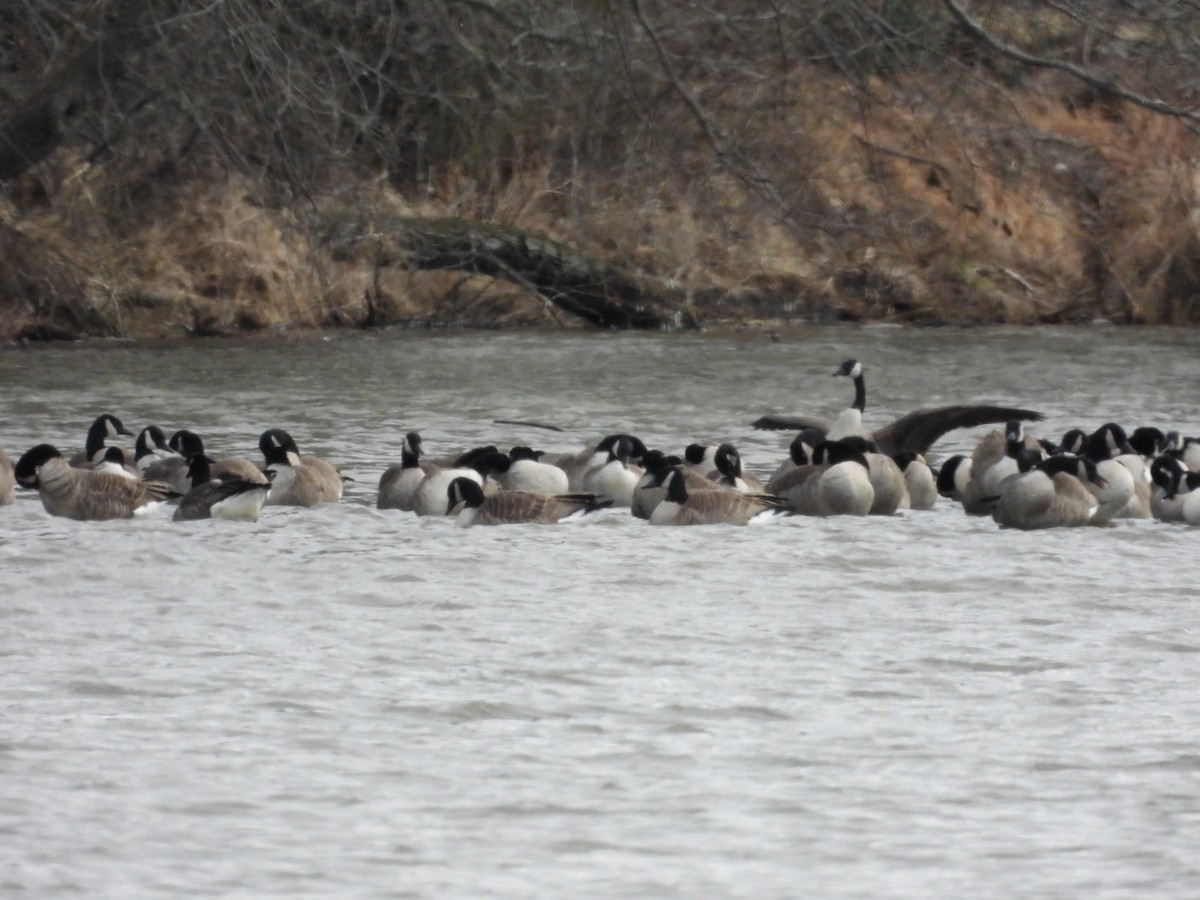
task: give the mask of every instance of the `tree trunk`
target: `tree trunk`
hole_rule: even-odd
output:
[[[358,253],[364,242],[376,242],[376,259],[379,266],[401,265],[419,269],[450,269],[504,277],[537,292],[555,305],[595,326],[617,329],[666,329],[699,327],[695,316],[688,310],[682,288],[664,280],[634,272],[586,257],[541,235],[501,225],[473,222],[461,219],[400,217],[381,224],[337,226],[327,239],[335,257]]]

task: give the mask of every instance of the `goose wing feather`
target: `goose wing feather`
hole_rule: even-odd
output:
[[[793,430],[798,431],[810,428],[823,432],[828,432],[832,424],[829,420],[809,416],[790,414],[770,414],[761,417],[752,423],[753,428],[761,430]]]
[[[996,423],[1003,423],[1014,419],[1026,421],[1040,421],[1045,418],[1042,413],[1030,410],[989,405],[953,405],[914,410],[875,432],[872,436],[881,453],[889,455],[906,450],[923,454],[939,439],[952,430]]]
[[[162,482],[132,480],[116,474],[79,471],[86,472],[87,484],[81,484],[76,510],[81,520],[100,520],[130,517],[135,510],[152,503],[163,501],[174,495],[171,485]]]

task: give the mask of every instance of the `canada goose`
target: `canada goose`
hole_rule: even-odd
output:
[[[70,464],[74,466],[80,466],[86,463],[99,461],[107,448],[107,441],[119,436],[134,436],[120,420],[111,414],[105,413],[97,417],[90,426],[86,436],[85,450],[71,457]],[[136,464],[133,453],[126,453],[125,463]]]
[[[664,479],[659,477],[667,468],[679,467],[684,473],[688,491],[722,489],[713,481],[700,474],[676,455],[668,455],[656,449],[647,451],[642,460],[644,471],[633,491],[630,509],[632,516],[647,520],[658,505],[665,498],[666,489],[663,483]]]
[[[14,472],[16,478],[23,486],[37,488],[44,507],[50,515],[85,521],[130,518],[138,511],[171,495],[170,486],[159,482],[148,482],[71,466],[51,444],[39,444],[20,457]]]
[[[496,446],[491,444],[472,447],[456,454],[448,459],[435,460],[434,464],[439,465],[444,468],[460,468],[467,467],[476,469],[482,473],[495,466],[502,455]],[[477,461],[482,459],[486,462],[484,466],[477,465]]]
[[[843,440],[860,450],[867,460],[870,480],[875,495],[869,515],[895,515],[901,508],[910,508],[911,502],[904,473],[894,459],[890,456],[877,452],[873,443],[849,435]],[[856,442],[861,442],[863,446],[857,446]]]
[[[1139,426],[1129,436],[1129,444],[1148,464],[1163,453],[1166,448],[1166,435],[1159,429],[1152,426]]]
[[[1184,522],[1190,525],[1200,525],[1200,472],[1188,471],[1179,458],[1164,455],[1155,460],[1151,467],[1154,484],[1152,503],[1155,516],[1163,521],[1174,522]]]
[[[1059,454],[1082,455],[1086,444],[1088,440],[1088,434],[1080,428],[1073,428],[1066,431],[1058,445],[1057,451]]]
[[[816,446],[825,440],[824,431],[814,428],[804,428],[790,441],[788,455],[778,466],[767,484],[781,477],[785,473],[798,465],[809,465]]]
[[[587,514],[611,505],[610,501],[585,493],[553,495],[526,491],[502,490],[486,495],[479,483],[467,477],[455,477],[447,487],[449,514],[455,515],[458,526],[518,524],[554,524],[572,516]]]
[[[133,466],[126,463],[126,456],[121,447],[110,446],[105,449],[100,459],[80,467],[97,472],[106,473],[133,480],[140,480],[141,476],[138,470]]]
[[[15,482],[13,463],[10,458],[4,451],[0,449],[0,506],[12,504],[14,500]]]
[[[936,482],[938,494],[960,503],[964,502],[965,492],[971,477],[972,462],[970,458],[958,453],[946,460],[939,469]]]
[[[1192,526],[1200,526],[1200,482],[1194,486],[1187,493],[1182,495],[1182,522]],[[1188,477],[1189,481],[1196,473],[1192,473]]]
[[[747,525],[752,521],[779,516],[787,511],[781,498],[763,494],[750,494],[718,488],[714,490],[688,491],[686,474],[678,467],[671,467],[658,474],[666,491],[665,496],[651,514],[648,521],[652,525],[707,525],[718,524]]]
[[[291,506],[312,507],[322,502],[336,502],[341,496],[341,476],[330,477],[327,472],[301,457],[291,436],[279,429],[271,429],[262,434],[259,444],[266,462],[268,475],[274,472],[267,504]]]
[[[136,439],[134,448],[136,469],[143,477],[146,469],[155,463],[165,460],[179,457],[179,455],[169,447],[165,433],[157,425],[148,425],[141,430]]]
[[[176,431],[167,443],[169,455],[143,454],[138,461],[138,467],[142,472],[142,478],[151,481],[166,481],[175,493],[185,494],[192,489],[192,478],[187,473],[187,462],[191,457],[204,452],[204,445],[196,435],[189,431]],[[138,443],[142,442],[142,436],[154,426],[145,427],[138,437]],[[175,441],[180,434],[184,434],[188,438]]]
[[[622,433],[608,435],[594,445],[574,454],[562,454],[552,459],[542,460],[555,464],[567,472],[571,491],[584,490],[583,480],[590,470],[607,462],[611,448],[623,437],[632,444],[633,449],[630,455],[630,460],[639,462],[647,451],[646,445],[634,435]]]
[[[635,444],[626,436],[622,435],[611,445],[604,463],[589,470],[583,477],[583,486],[584,490],[612,500],[615,507],[631,508],[633,492],[644,470],[630,463],[635,451]]]
[[[201,453],[192,456],[187,465],[193,486],[183,497],[173,516],[174,521],[193,520],[210,518],[249,521],[256,521],[271,490],[271,484],[240,479],[233,476],[215,480],[211,479],[211,466],[215,461]]]
[[[720,446],[706,443],[693,442],[685,447],[683,457],[684,464],[705,477],[709,477],[710,473],[716,469],[716,455]]]
[[[1150,466],[1152,484],[1150,504],[1152,515],[1157,519],[1168,522],[1184,522],[1184,502],[1190,492],[1200,487],[1200,473],[1189,472],[1183,462],[1176,457],[1164,454],[1156,458]]]
[[[634,489],[631,499],[631,513],[635,518],[648,519],[653,510],[665,496],[665,489],[657,476],[668,467],[681,465],[682,461],[679,457],[665,454],[661,449],[651,449],[643,458],[643,473]]]
[[[1092,487],[1092,491],[1102,503],[1098,516],[1106,519],[1119,518],[1148,518],[1150,514],[1150,482],[1143,459],[1129,443],[1125,431],[1119,424],[1109,422],[1090,434],[1085,442],[1083,455],[1095,463],[1100,476],[1108,484],[1103,488]]]
[[[900,508],[908,508],[910,504],[906,481],[902,471],[893,458],[879,453],[874,443],[860,436],[848,435],[838,441],[852,447],[866,457],[872,487],[874,492],[874,498],[869,515],[894,515]]]
[[[190,486],[190,478],[187,474],[187,462],[192,456],[207,452],[203,440],[194,432],[184,429],[175,432],[168,441],[168,447],[180,455],[180,461],[166,459],[161,470],[156,463],[153,469],[157,477],[175,485],[183,482]],[[263,484],[270,484],[270,480],[262,468],[244,457],[224,457],[209,465],[211,477],[213,480],[228,477]]]
[[[301,454],[293,438],[283,429],[269,429],[260,436],[259,446],[269,469],[276,468],[277,474],[272,481],[272,490],[267,502],[272,505],[290,505],[310,507],[320,502],[335,502],[341,499],[343,487],[342,477],[335,467],[318,457]]]
[[[1058,527],[1072,527],[1090,524],[1099,508],[1098,501],[1085,485],[1085,481],[1094,486],[1103,486],[1103,480],[1099,475],[1093,462],[1083,457],[1064,455],[1043,458],[1039,450],[1024,447],[1017,454],[1018,473],[1007,478],[1001,486],[999,497],[994,500],[993,518],[1001,527],[1025,530],[1037,530]]]
[[[874,504],[874,489],[871,484],[869,464],[864,454],[849,444],[839,441],[823,441],[814,448],[811,464],[802,457],[804,450],[793,447],[792,458],[799,464],[767,484],[767,493],[783,498],[790,509],[799,514],[814,516],[848,515],[867,516]]]
[[[414,431],[406,434],[401,444],[401,462],[388,467],[379,479],[376,505],[378,509],[397,509],[405,511],[414,511],[416,493],[426,473],[420,462],[422,447],[420,434]]]
[[[909,508],[916,510],[930,510],[935,508],[939,492],[933,473],[922,455],[907,451],[902,451],[892,457],[903,473],[909,500]]]
[[[807,416],[767,415],[755,421],[751,427],[767,430],[819,429],[828,440],[850,435],[863,436],[874,442],[880,452],[889,456],[903,449],[926,455],[936,441],[951,430],[1007,421],[1011,419],[1037,421],[1044,419],[1043,413],[1023,409],[981,404],[944,406],[915,410],[868,434],[862,425],[862,414],[865,409],[866,393],[863,367],[857,360],[846,360],[832,375],[852,378],[855,385],[855,400],[832,424],[821,419]]]
[[[168,448],[182,457],[187,458],[198,453],[205,453],[205,447],[201,437],[188,429],[180,429],[173,433],[168,442]]]
[[[450,513],[448,489],[451,482],[458,477],[467,478],[479,484],[486,494],[495,492],[498,486],[488,476],[503,456],[493,447],[477,449],[459,457],[455,462],[464,461],[468,464],[444,467],[432,464],[426,467],[425,476],[417,487],[414,499],[414,511],[420,516],[444,516]]]
[[[1001,484],[1008,476],[1018,473],[1017,455],[1023,449],[1030,449],[1042,455],[1041,445],[1034,439],[1026,435],[1021,421],[1014,419],[1007,422],[1004,431],[995,430],[984,436],[978,443],[971,457],[971,478],[964,492],[963,499],[964,512],[973,516],[986,516],[992,512],[992,499],[999,494]]]
[[[556,495],[566,494],[570,491],[568,474],[559,466],[540,461],[543,453],[526,446],[514,446],[508,454],[509,461],[507,468],[497,474],[497,479],[502,489]]]
[[[732,443],[724,443],[718,447],[714,455],[714,461],[718,477],[712,480],[717,484],[744,493],[763,493],[763,485],[755,476],[743,473],[741,458],[739,452]]]
[[[1182,436],[1179,432],[1171,431],[1166,436],[1164,453],[1180,458],[1189,471],[1200,471],[1200,438]]]
[[[826,439],[837,440],[850,436],[865,437],[862,416],[865,410],[865,381],[862,364],[856,360],[851,359],[845,361],[831,374],[835,377],[850,377],[855,385],[855,397],[851,406],[842,411],[827,430]]]

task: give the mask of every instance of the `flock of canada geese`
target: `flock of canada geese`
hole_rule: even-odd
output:
[[[383,472],[378,484],[376,507],[409,511],[421,516],[455,516],[459,525],[550,524],[608,507],[624,508],[653,525],[750,524],[786,516],[892,515],[901,510],[931,510],[942,497],[961,504],[967,515],[992,517],[1000,526],[1025,530],[1107,524],[1122,518],[1149,518],[1200,526],[1200,440],[1146,425],[1127,431],[1114,422],[1089,433],[1073,428],[1057,443],[1027,435],[1024,424],[1044,418],[1036,411],[989,405],[959,405],[916,410],[877,430],[864,431],[865,381],[861,363],[848,359],[833,374],[853,381],[855,401],[831,423],[806,416],[767,416],[753,423],[755,428],[796,431],[787,456],[765,482],[744,471],[735,445],[689,444],[680,456],[649,448],[633,434],[613,434],[580,452],[553,457],[529,447],[475,447],[451,459],[426,460],[417,431],[403,436],[399,462]],[[48,514],[84,521],[129,518],[159,503],[176,503],[175,520],[214,518],[256,520],[264,504],[309,507],[342,499],[343,478],[334,465],[301,452],[288,432],[270,428],[259,439],[262,463],[239,457],[215,459],[197,434],[183,429],[170,436],[153,424],[142,429],[130,451],[111,442],[131,434],[116,416],[104,413],[89,428],[84,451],[68,458],[51,444],[39,444],[22,454],[16,464],[0,449],[0,505],[13,503],[15,486],[37,491]],[[1003,425],[982,438],[970,457],[953,455],[934,472],[924,458],[934,443],[951,430],[988,424]]]

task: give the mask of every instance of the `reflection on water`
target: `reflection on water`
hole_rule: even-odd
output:
[[[34,497],[0,509],[0,626],[3,630],[4,893],[133,896],[211,895],[1012,897],[1016,896],[1191,897],[1197,877],[1195,656],[1200,628],[1191,560],[1200,530],[1134,521],[1109,529],[1013,534],[950,508],[868,521],[792,519],[769,528],[652,529],[615,510],[555,528],[470,529],[373,508],[375,483],[409,429],[419,429],[432,456],[483,442],[567,451],[617,429],[674,450],[693,440],[732,440],[760,474],[782,459],[790,435],[752,431],[747,423],[767,411],[832,415],[850,402],[852,386],[829,375],[848,356],[867,365],[867,425],[879,425],[915,407],[984,400],[1042,409],[1046,437],[1111,420],[1200,432],[1194,401],[1195,333],[1112,329],[923,331],[880,328],[794,331],[775,343],[756,335],[350,334],[148,347],[120,343],[0,354],[1,445],[14,454],[44,439],[74,449],[95,414],[109,409],[131,426],[193,427],[219,453],[255,456],[258,433],[277,425],[354,477],[341,504],[311,510],[268,508],[258,523],[170,523],[168,515],[87,525],[47,517]],[[979,429],[946,437],[939,453],[969,451]],[[553,422],[563,433],[494,424],[496,418]]]

